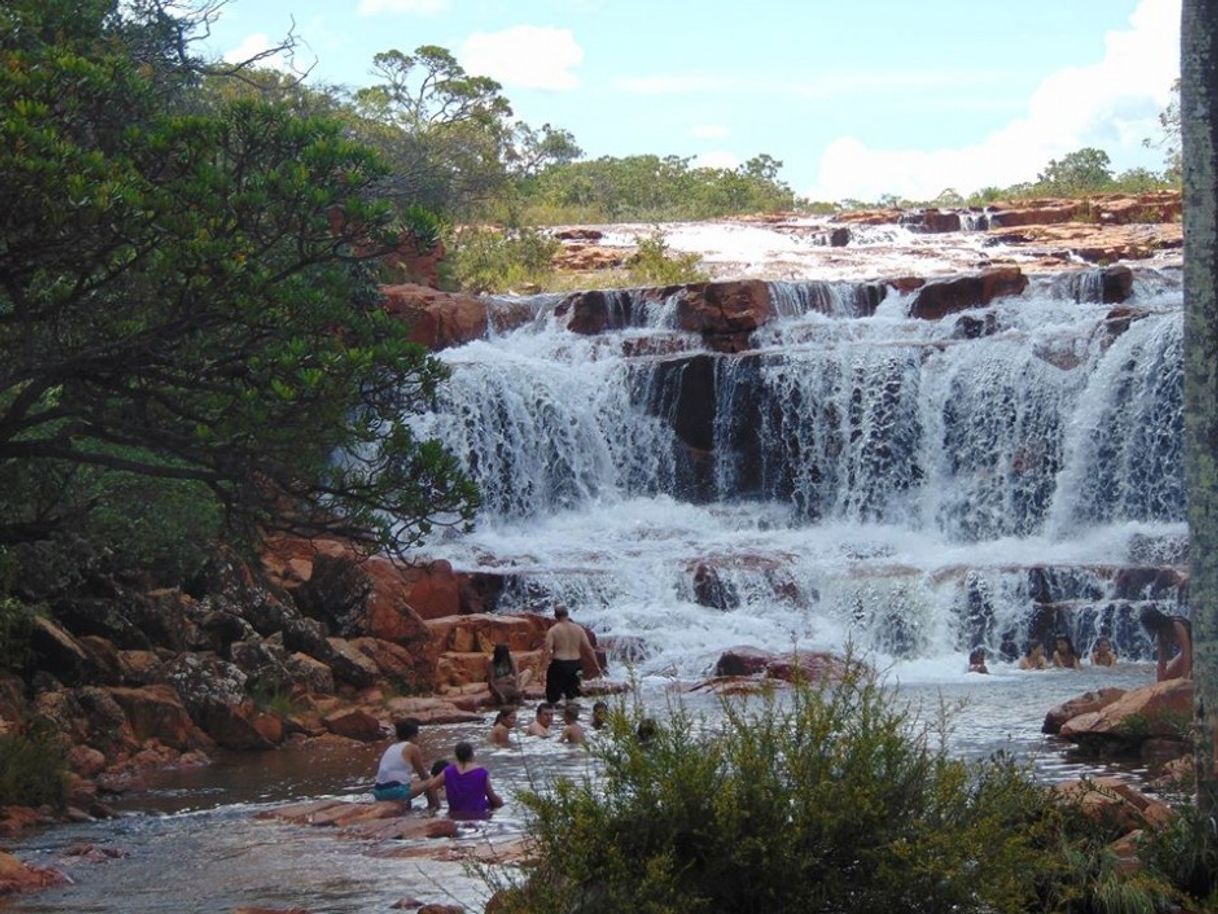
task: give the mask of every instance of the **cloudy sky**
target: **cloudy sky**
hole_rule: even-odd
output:
[[[292,28],[303,43],[296,58],[315,81],[352,86],[369,84],[371,58],[380,51],[436,44],[450,49],[467,70],[498,79],[519,117],[536,126],[548,122],[570,130],[589,156],[653,153],[695,156],[700,163],[731,167],[762,151],[784,162],[782,176],[798,192],[816,199],[876,198],[884,192],[925,199],[950,186],[962,192],[1033,178],[1049,159],[1090,144],[1107,150],[1117,170],[1138,166],[1161,169],[1162,152],[1142,146],[1143,138],[1158,136],[1157,118],[1178,72],[1179,0],[801,0],[250,0],[231,0],[212,30],[210,50],[231,59],[265,48]]]

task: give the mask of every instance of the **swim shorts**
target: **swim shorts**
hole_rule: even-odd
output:
[[[546,673],[546,700],[551,703],[557,702],[561,696],[571,700],[581,695],[581,685],[580,680],[582,669],[581,660],[562,660],[556,659],[551,661]]]

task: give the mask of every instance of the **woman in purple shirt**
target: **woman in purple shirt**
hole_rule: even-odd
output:
[[[443,783],[449,807],[449,816],[456,818],[485,818],[491,810],[502,807],[503,801],[491,787],[488,770],[474,762],[474,750],[469,742],[460,742],[455,747],[456,762],[447,766],[443,773]]]

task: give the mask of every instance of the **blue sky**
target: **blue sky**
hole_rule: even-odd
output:
[[[1135,166],[1162,167],[1162,152],[1142,147],[1142,138],[1158,135],[1156,119],[1178,70],[1179,0],[751,0],[676,2],[656,0],[231,0],[215,24],[208,45],[213,54],[234,57],[262,49],[292,27],[304,42],[295,62],[315,81],[353,86],[367,85],[373,54],[435,43],[451,50],[468,70],[497,78],[519,117],[535,126],[547,122],[570,130],[589,156],[652,153],[695,156],[700,163],[731,166],[763,151],[785,162],[782,175],[797,192],[822,199],[877,198],[882,192],[927,198],[950,186],[965,193],[985,185],[1032,179],[1048,160],[1088,144],[1106,149],[1118,170]]]

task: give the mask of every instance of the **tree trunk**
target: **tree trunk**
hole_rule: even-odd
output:
[[[1185,384],[1185,458],[1191,550],[1190,603],[1193,628],[1193,664],[1195,691],[1197,800],[1208,846],[1218,845],[1214,824],[1218,819],[1218,772],[1215,768],[1218,715],[1218,297],[1218,227],[1216,223],[1218,115],[1218,0],[1183,0],[1181,60],[1181,99],[1184,201]]]

